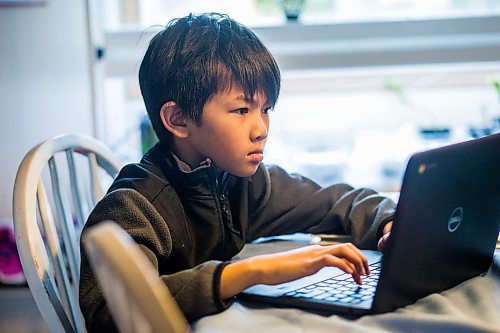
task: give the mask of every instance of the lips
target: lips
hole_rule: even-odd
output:
[[[251,151],[247,156],[250,161],[256,163],[260,163],[263,159],[263,151],[261,150],[253,150],[255,151]]]
[[[247,155],[260,154],[261,154],[262,156],[263,152],[262,150],[256,150],[252,151]]]

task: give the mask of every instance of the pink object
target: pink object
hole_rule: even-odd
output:
[[[0,283],[7,284],[22,284],[26,282],[17,250],[14,233],[11,227],[5,226],[0,226]]]

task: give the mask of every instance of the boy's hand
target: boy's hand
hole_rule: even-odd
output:
[[[380,252],[384,252],[386,245],[390,235],[390,232],[392,228],[393,222],[388,222],[384,227],[383,231],[383,235],[378,242],[377,246]]]
[[[313,245],[285,252],[255,257],[255,262],[261,275],[262,283],[267,284],[277,284],[290,281],[295,279],[313,274],[325,266],[332,266],[337,267],[349,274],[352,274],[356,282],[361,284],[361,275],[369,274],[368,262],[366,258],[359,249],[350,243],[344,243],[335,245],[325,246]]]
[[[350,243],[327,246],[313,245],[289,251],[272,254],[253,257],[227,265],[222,272],[221,277],[221,285],[220,289],[222,298],[228,298],[255,284],[268,284],[273,285],[287,282],[316,273],[317,271],[326,266],[332,266],[337,267],[349,274],[351,274],[357,283],[362,284],[361,275],[370,274],[367,260],[360,250]]]

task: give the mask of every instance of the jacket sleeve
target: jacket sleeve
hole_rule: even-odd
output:
[[[299,175],[291,174],[276,166],[267,166],[261,165],[258,171],[251,179],[249,186],[250,211],[251,213],[248,233],[250,241],[259,237],[298,232],[325,233],[346,234],[351,236],[351,241],[359,247],[371,249],[376,248],[377,242],[382,235],[383,226],[393,219],[395,204],[391,199],[381,196],[376,192],[370,189],[364,188],[355,189],[347,184],[337,184],[326,187],[321,187],[309,179]]]
[[[158,270],[159,263],[168,263],[168,259],[172,251],[172,240],[167,224],[152,205],[139,193],[130,189],[120,189],[112,192],[99,202],[91,214],[83,231],[83,235],[89,227],[106,220],[113,220],[126,230],[138,244]],[[188,320],[192,321],[206,315],[222,311],[230,304],[221,300],[219,295],[220,275],[225,263],[217,261],[209,261],[189,269],[178,272],[174,274],[161,276]],[[80,287],[79,293],[80,306],[88,332],[116,332],[117,330],[90,266],[82,245],[81,248]]]

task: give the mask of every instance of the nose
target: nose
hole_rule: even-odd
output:
[[[250,137],[252,142],[257,142],[265,140],[267,138],[269,126],[269,116],[259,111],[258,115],[253,123],[253,125],[251,130]]]

